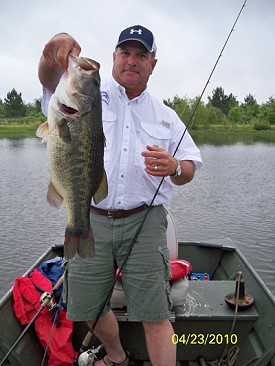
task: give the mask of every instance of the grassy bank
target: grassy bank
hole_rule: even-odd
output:
[[[42,117],[26,117],[18,119],[9,119],[1,118],[0,121],[0,138],[16,138],[35,137],[35,132],[38,126],[46,120],[44,116]]]
[[[215,144],[230,144],[240,142],[250,143],[257,142],[270,142],[275,143],[275,126],[271,126],[269,130],[262,130],[258,131],[254,129],[252,125],[210,125],[206,127],[204,126],[195,127],[197,128],[189,131],[198,144],[206,143]],[[0,120],[0,138],[18,138],[35,137],[35,132],[39,124],[45,121],[45,118],[41,119],[37,119],[21,121],[18,124],[18,120]]]
[[[18,125],[14,124],[12,125],[0,125],[0,138],[20,138],[35,137],[35,132],[39,124],[27,125]]]
[[[226,123],[228,124],[223,124],[217,125],[219,124],[207,125],[200,125],[192,128],[192,130],[199,131],[205,131],[209,130],[219,132],[228,132],[237,133],[241,132],[244,133],[259,132],[263,132],[263,131],[268,133],[271,132],[275,132],[275,125],[270,125],[262,124],[263,128],[255,128],[255,124],[234,124]]]
[[[275,143],[275,126],[270,126],[270,128],[265,130],[258,130],[254,129],[253,125],[228,125],[211,125],[206,127],[202,126],[198,128],[190,130],[190,133],[195,140],[198,145],[206,143],[220,145],[228,144],[232,144],[240,142],[247,143],[263,142],[268,143]]]

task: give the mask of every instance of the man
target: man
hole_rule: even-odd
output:
[[[86,320],[91,327],[100,307],[105,298],[115,275],[116,268],[121,266],[131,242],[144,216],[160,182],[161,178],[165,178],[122,272],[123,286],[127,302],[128,313],[141,320],[144,328],[148,352],[152,366],[176,366],[176,347],[171,341],[173,329],[169,321],[169,314],[172,306],[169,296],[169,278],[170,274],[169,255],[166,243],[166,212],[163,205],[172,198],[172,184],[182,185],[191,181],[197,168],[201,165],[200,153],[187,131],[174,157],[172,157],[185,127],[175,112],[150,96],[147,90],[147,83],[157,63],[155,39],[151,31],[140,25],[135,25],[122,31],[114,51],[112,77],[101,84],[104,132],[106,139],[106,146],[104,154],[104,163],[107,174],[109,190],[108,197],[95,206],[92,201],[91,212],[91,219],[96,245],[96,255],[94,259],[87,260],[77,257],[68,264],[67,273],[67,289],[68,317],[73,320]],[[81,49],[78,43],[69,35],[63,33],[55,36],[46,44],[39,65],[39,77],[44,89],[43,107],[46,112],[48,99],[55,89],[62,74],[68,65],[68,53],[79,55]],[[105,346],[107,355],[104,359],[96,362],[96,366],[107,365],[127,366],[130,358],[123,349],[119,337],[118,322],[107,304],[95,329],[95,334]]]

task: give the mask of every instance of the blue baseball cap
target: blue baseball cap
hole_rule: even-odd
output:
[[[154,36],[152,32],[146,28],[140,25],[134,25],[123,30],[120,34],[116,48],[121,44],[124,42],[128,41],[133,40],[140,42],[144,45],[149,52],[155,52],[156,54],[157,48],[155,42]]]

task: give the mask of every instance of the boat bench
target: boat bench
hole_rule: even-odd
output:
[[[173,307],[170,318],[171,322],[183,320],[185,321],[190,320],[201,320],[199,321],[207,320],[209,325],[209,320],[233,321],[235,311],[228,306],[225,302],[224,297],[230,293],[235,291],[236,281],[189,281],[189,287],[187,295],[187,300],[185,306]],[[248,321],[252,322],[256,321],[259,315],[253,306],[251,308],[244,311],[238,311],[237,317],[238,321]],[[119,321],[136,321],[136,319],[128,314],[126,309],[113,309]]]
[[[184,319],[195,319],[199,318],[201,320],[205,319],[220,320],[218,319],[233,321],[235,310],[230,308],[225,302],[224,297],[230,293],[234,293],[235,291],[236,281],[189,281],[189,286],[186,305],[183,307],[175,308],[175,315],[177,320]],[[250,309],[239,311],[237,317],[238,321],[249,321],[253,322],[256,321],[259,315],[253,306]]]

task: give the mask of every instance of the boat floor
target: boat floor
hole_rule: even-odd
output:
[[[130,361],[129,366],[152,366],[151,362],[147,361]],[[176,366],[198,366],[198,364],[193,362],[183,361],[178,361],[176,364]]]
[[[147,361],[130,361],[129,366],[152,366],[151,362]],[[198,364],[197,362],[183,361],[177,361],[175,366],[198,366]]]

